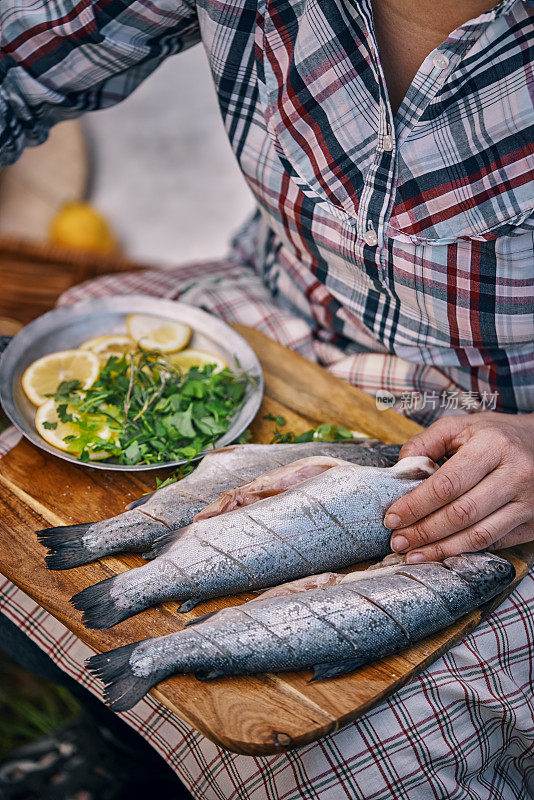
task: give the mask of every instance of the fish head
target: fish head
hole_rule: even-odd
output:
[[[444,559],[443,565],[457,574],[469,583],[476,593],[488,598],[496,594],[513,580],[516,574],[514,566],[507,560],[493,554],[484,552],[468,553]]]

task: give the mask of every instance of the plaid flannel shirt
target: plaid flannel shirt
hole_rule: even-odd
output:
[[[118,102],[132,91],[164,58],[202,40],[209,60],[225,126],[236,157],[259,205],[253,263],[273,295],[302,315],[310,315],[316,337],[341,347],[347,354],[366,352],[389,354],[416,369],[422,364],[437,368],[449,383],[478,396],[498,393],[498,408],[512,412],[534,410],[533,228],[534,186],[532,74],[532,7],[521,0],[504,0],[493,9],[459,27],[423,61],[396,115],[392,113],[378,52],[369,0],[128,0],[2,0],[0,7],[0,165],[14,161],[26,144],[40,144],[55,121]]]

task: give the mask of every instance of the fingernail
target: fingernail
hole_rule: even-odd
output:
[[[393,536],[390,543],[393,550],[398,551],[402,551],[406,550],[409,546],[409,542],[405,537],[400,535],[395,535],[397,536]]]
[[[400,526],[401,521],[399,517],[395,514],[386,514],[384,520],[384,524],[386,528],[390,529],[394,529]]]
[[[426,561],[424,554],[419,552],[414,552],[409,554],[408,554],[406,558],[406,562],[411,564],[422,563]]]

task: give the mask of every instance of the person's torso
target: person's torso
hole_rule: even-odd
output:
[[[533,218],[532,84],[529,51],[534,29],[525,3],[509,0],[455,31],[423,61],[396,115],[392,115],[378,53],[369,3],[332,0],[232,0],[232,4],[199,0],[197,7],[202,38],[209,59],[227,133],[244,174],[259,203],[266,228],[258,265],[272,290],[297,308],[311,303],[317,324],[359,347],[371,347],[454,371],[467,388],[497,388],[508,410],[528,409],[534,401],[521,376],[533,350],[532,284],[534,279]]]

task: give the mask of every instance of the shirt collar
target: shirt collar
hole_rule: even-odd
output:
[[[440,48],[440,50],[448,50],[454,52],[461,52],[467,48],[481,33],[483,27],[489,25],[497,19],[509,13],[513,7],[524,1],[522,0],[503,0],[491,9],[475,18],[468,20],[451,33]]]
[[[506,14],[517,4],[523,0],[501,0],[494,8],[479,17],[476,21],[481,20],[486,21],[490,21]],[[488,16],[488,19],[482,19]]]

